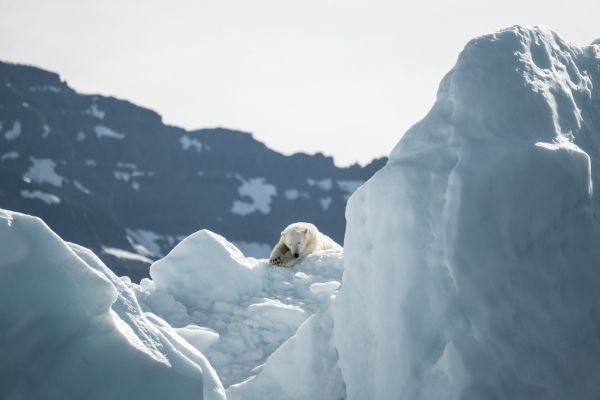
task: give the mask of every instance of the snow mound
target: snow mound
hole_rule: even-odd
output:
[[[203,306],[207,306],[217,302],[224,302],[235,303],[240,302],[242,297],[262,289],[262,278],[251,270],[256,266],[249,259],[245,258],[241,252],[221,236],[206,230],[200,230],[178,244],[168,255],[150,266],[150,275],[157,289],[165,291],[185,304]],[[202,251],[196,252],[197,248]]]
[[[333,321],[329,305],[324,305],[324,307],[305,321],[294,336],[284,343],[269,357],[258,375],[239,384],[233,385],[227,389],[227,399],[232,400],[256,399],[267,400],[337,400],[345,398],[345,390],[340,370],[337,365],[337,355],[332,337]]]
[[[206,230],[201,230],[191,235],[178,244],[167,256],[153,264],[150,269],[151,279],[145,279],[138,285],[128,283],[144,309],[162,317],[206,355],[226,387],[256,375],[259,367],[279,346],[296,333],[301,324],[311,315],[329,302],[329,297],[338,293],[343,269],[342,253],[314,253],[292,268],[273,267],[265,260],[259,260],[245,256],[223,237]]]
[[[194,398],[225,399],[224,391],[214,371],[203,355],[187,343],[167,324],[155,315],[142,313],[134,293],[101,262],[91,251],[79,246],[65,243],[39,219],[21,214],[0,210],[0,313],[2,320],[0,328],[0,390],[3,398],[33,398],[56,399],[80,398],[99,399],[190,399]]]
[[[597,217],[600,203],[591,188],[598,187],[600,151],[600,52],[592,47],[577,48],[547,29],[515,27],[471,40],[441,84],[431,112],[404,135],[392,153],[388,164],[352,196],[346,211],[345,270],[342,288],[334,306],[334,338],[348,399],[384,399],[592,399],[600,397],[600,337],[600,234]]]

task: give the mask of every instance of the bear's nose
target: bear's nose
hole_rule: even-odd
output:
[[[297,258],[299,257],[299,254],[298,253],[294,253],[294,257]]]

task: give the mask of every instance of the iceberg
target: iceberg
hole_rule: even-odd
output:
[[[591,399],[600,397],[600,335],[600,270],[599,201],[592,188],[598,187],[600,139],[600,46],[575,47],[548,29],[516,26],[471,40],[441,84],[433,107],[427,116],[407,131],[393,151],[387,165],[353,194],[346,209],[345,270],[341,289],[334,305],[334,340],[348,399]]]
[[[225,387],[240,383],[257,375],[266,361],[280,346],[297,333],[298,329],[312,315],[321,310],[329,309],[330,297],[337,295],[343,271],[343,258],[340,252],[319,252],[310,255],[293,268],[276,267],[269,264],[268,260],[245,257],[241,251],[223,237],[208,230],[200,230],[181,241],[168,255],[152,264],[150,268],[151,279],[144,279],[137,285],[128,281],[128,285],[144,310],[161,317],[207,357]]]
[[[0,393],[6,399],[131,399],[135,398],[152,399],[225,399],[225,392],[216,374],[204,356],[176,333],[168,324],[154,315],[143,313],[133,292],[90,251],[77,245],[65,243],[38,218],[12,212],[0,210],[0,321]]]

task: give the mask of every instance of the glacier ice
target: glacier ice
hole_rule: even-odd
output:
[[[118,278],[90,251],[77,245],[65,243],[37,218],[16,213],[0,210],[0,320],[0,393],[6,399],[73,399],[77,398],[98,399],[130,399],[134,398],[155,399],[225,399],[224,390],[214,371],[204,356],[184,340],[167,324],[156,316],[142,312],[133,292]]]
[[[328,252],[314,253],[293,268],[272,267],[265,258],[260,260],[245,256],[235,246],[219,235],[207,230],[201,230],[185,238],[165,257],[152,264],[150,270],[151,279],[143,279],[139,285],[127,282],[144,310],[162,317],[206,356],[226,387],[256,375],[267,358],[292,336],[309,316],[324,307],[328,308],[330,296],[335,296],[339,288],[343,269],[342,253]]]
[[[600,241],[598,220],[599,202],[592,189],[598,187],[600,138],[600,46],[576,48],[548,29],[515,27],[469,41],[452,70],[443,78],[433,110],[402,137],[386,166],[352,196],[346,210],[345,267],[342,288],[334,306],[334,339],[349,400],[370,398],[385,399],[592,399],[600,396],[600,296]]]

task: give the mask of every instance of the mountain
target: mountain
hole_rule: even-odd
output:
[[[135,280],[145,277],[151,261],[164,256],[179,240],[202,227],[223,234],[239,246],[247,255],[265,257],[285,225],[297,221],[309,221],[341,243],[345,229],[344,210],[349,195],[386,163],[386,158],[377,159],[366,166],[336,167],[331,157],[298,153],[288,157],[270,149],[248,133],[220,128],[189,131],[163,123],[160,115],[153,111],[116,98],[78,93],[56,74],[34,67],[0,62],[0,206],[40,217],[63,238],[90,248],[117,273],[130,276]]]

